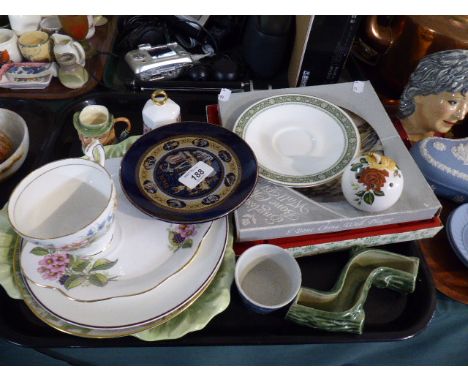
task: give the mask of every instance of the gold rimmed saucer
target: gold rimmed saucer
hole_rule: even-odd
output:
[[[19,265],[19,254],[21,243],[17,241],[13,259],[13,274],[15,283],[29,309],[41,320],[50,326],[60,331],[77,336],[89,338],[113,338],[136,334],[146,330],[166,323],[173,318],[183,312],[193,304],[200,305],[208,301],[198,301],[213,282],[221,284],[219,291],[213,290],[214,297],[220,300],[215,312],[210,309],[199,319],[207,322],[215,315],[226,308],[230,300],[225,298],[230,294],[223,292],[229,290],[234,262],[234,255],[232,249],[232,236],[228,245],[229,228],[226,219],[219,219],[207,237],[201,249],[205,256],[196,257],[190,267],[182,271],[161,287],[139,296],[108,300],[90,304],[85,304],[70,300],[53,290],[45,290],[28,282],[21,273]],[[125,325],[90,325],[76,320],[85,320],[91,313],[95,318],[104,315],[122,318],[122,313],[131,311],[140,315],[141,322],[129,322]],[[156,303],[165,295],[171,295],[175,298],[167,311]],[[192,331],[194,327],[201,327],[200,322],[195,324],[189,320],[185,323],[187,331]],[[191,280],[190,291],[186,290],[181,297],[180,285],[186,285]],[[218,271],[223,263],[225,271],[218,275]],[[144,311],[145,307],[154,312]],[[223,257],[225,253],[229,254],[228,258]],[[143,317],[153,314],[155,317]],[[209,301],[210,307],[213,301]]]

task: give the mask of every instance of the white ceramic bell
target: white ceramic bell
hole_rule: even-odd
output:
[[[347,201],[356,208],[368,212],[377,212],[385,210],[394,205],[400,197],[403,189],[404,181],[401,171],[393,159],[374,153],[369,153],[355,159],[345,170],[342,176],[341,184],[343,193]]]
[[[168,97],[164,90],[157,90],[152,93],[151,98],[146,103],[142,111],[143,125],[143,135],[148,132],[161,126],[181,121],[180,120],[180,106]]]

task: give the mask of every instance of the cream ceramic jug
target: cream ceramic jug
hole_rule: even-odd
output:
[[[76,59],[76,63],[82,66],[86,65],[85,64],[86,56],[85,52],[83,48],[79,42],[73,40],[70,36],[55,33],[50,36],[54,43],[53,51],[57,62],[60,64],[60,60],[62,56],[69,55],[73,55]]]

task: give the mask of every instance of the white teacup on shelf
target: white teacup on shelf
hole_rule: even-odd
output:
[[[41,20],[41,15],[8,15],[9,21],[11,28],[18,36],[26,32],[36,31],[39,29],[39,25]]]
[[[8,207],[8,213],[9,219],[15,231],[24,239],[36,245],[39,249],[55,252],[64,252],[79,256],[96,254],[105,250],[113,236],[114,222],[114,212],[116,204],[116,190],[111,176],[103,166],[105,158],[103,146],[96,141],[87,148],[87,154],[93,161],[80,158],[70,158],[49,163],[34,171],[22,180],[11,195]],[[98,158],[93,154],[96,149],[99,153]],[[99,160],[98,164],[94,160]]]
[[[40,30],[45,32],[49,34],[50,35],[54,33],[58,33],[61,28],[61,24],[58,16],[53,15],[55,16],[47,16],[42,19],[40,23]]]
[[[7,51],[9,60],[16,62],[22,62],[22,57],[17,45],[18,43],[16,34],[10,29],[0,28],[0,53],[3,51]]]

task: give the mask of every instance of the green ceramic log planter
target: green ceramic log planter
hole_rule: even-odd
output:
[[[327,331],[340,332],[348,332],[362,334],[365,317],[364,306],[371,285],[381,288],[388,288],[403,293],[412,293],[415,288],[416,277],[418,272],[419,259],[415,257],[407,257],[386,251],[374,249],[368,249],[354,255],[344,268],[337,282],[331,291],[324,292],[305,287],[301,288],[296,298],[288,311],[286,318],[296,323]]]

